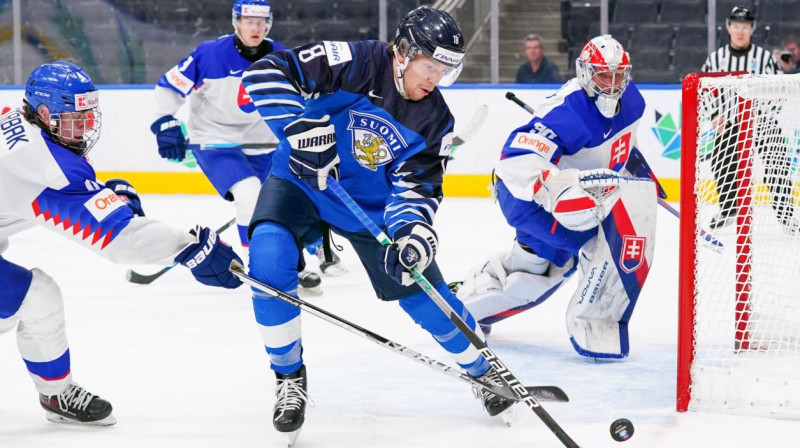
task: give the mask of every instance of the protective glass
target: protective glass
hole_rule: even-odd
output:
[[[272,19],[270,18],[254,17],[241,17],[237,20],[240,27],[249,28],[254,28],[260,31],[268,29],[271,25]]]
[[[461,73],[463,67],[463,63],[453,66],[449,66],[426,56],[424,57],[414,57],[409,64],[408,68],[412,70],[420,76],[431,81],[436,85],[446,87],[452,85]]]

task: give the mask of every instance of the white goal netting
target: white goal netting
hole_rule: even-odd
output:
[[[691,399],[689,408],[800,415],[800,223],[798,201],[800,174],[800,76],[783,75],[765,76],[748,75],[740,77],[701,78],[697,92],[697,132],[694,192],[697,215],[694,239],[694,359],[691,365]]]

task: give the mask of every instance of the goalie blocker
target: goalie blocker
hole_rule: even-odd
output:
[[[501,181],[496,185],[506,219],[517,228],[521,241],[529,241],[525,233],[536,231],[531,226],[540,228],[537,233],[529,233],[554,248],[548,251],[538,245],[535,252],[517,241],[509,252],[496,255],[478,268],[470,272],[456,293],[483,327],[487,326],[536,306],[543,302],[564,285],[580,265],[581,275],[566,312],[566,325],[574,348],[580,355],[598,358],[622,358],[628,355],[629,349],[627,326],[653,260],[657,202],[656,185],[652,180],[641,178],[635,180],[605,175],[605,179],[595,180],[594,187],[584,183],[583,188],[591,194],[598,195],[598,202],[603,204],[602,191],[615,197],[599,226],[582,232],[567,229],[549,219],[554,229],[541,230],[547,219],[530,220],[520,210],[531,210],[530,203],[513,198]],[[524,220],[529,225],[517,227]]]

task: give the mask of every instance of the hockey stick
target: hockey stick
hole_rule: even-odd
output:
[[[535,397],[530,394],[527,390],[477,334],[471,329],[461,317],[417,268],[412,268],[410,272],[413,279],[469,341],[496,371],[504,384],[512,390],[517,397],[518,401],[524,402],[542,421],[567,448],[579,448],[579,446],[544,409]],[[388,237],[365,213],[359,206],[332,176],[328,176],[328,186],[339,199],[382,245],[388,245],[393,244]]]
[[[517,399],[510,389],[503,387],[497,387],[469,376],[443,363],[416,352],[409,348],[386,338],[305,301],[270,286],[257,280],[246,274],[242,265],[234,260],[230,266],[230,271],[244,283],[256,290],[268,293],[315,316],[404,356],[448,375],[471,384],[488,390],[507,399]],[[532,394],[542,401],[565,402],[569,401],[567,395],[559,388],[555,386],[534,386],[525,388]]]
[[[190,143],[186,145],[186,149],[191,150],[206,150],[229,149],[235,150],[246,149],[275,149],[279,145],[276,143],[198,143],[196,144]]]
[[[483,124],[488,116],[488,106],[482,103],[476,110],[467,125],[463,128],[464,130],[461,134],[455,135],[452,141],[451,149],[463,144],[472,139]]]
[[[132,270],[128,270],[126,273],[126,279],[132,283],[146,285],[151,283],[176,266],[179,263],[174,263],[170,266],[166,267],[155,273],[151,274],[144,274],[138,273]],[[219,234],[227,229],[235,223],[235,217],[215,231],[218,235]]]
[[[723,243],[716,238],[710,233],[701,228],[700,229],[700,236],[715,248],[720,249],[723,247]],[[510,91],[506,93],[506,98],[512,101],[533,115],[534,113],[534,109],[518,98],[514,93]],[[663,208],[670,212],[674,216],[680,220],[680,215],[678,211],[673,208],[660,197],[658,199],[658,204]]]

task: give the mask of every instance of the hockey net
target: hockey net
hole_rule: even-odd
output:
[[[798,202],[798,156],[800,152],[800,75],[690,75],[684,79],[682,113],[680,308],[677,410],[701,410],[769,415],[777,413],[794,418],[800,417],[800,236]]]

